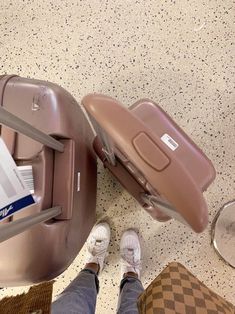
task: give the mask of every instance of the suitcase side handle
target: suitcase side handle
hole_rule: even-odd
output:
[[[34,140],[39,142],[46,146],[47,146],[59,152],[63,152],[64,150],[64,145],[52,137],[52,136],[48,135],[32,126],[23,120],[12,114],[6,110],[2,107],[0,107],[0,124],[2,124],[12,129],[29,137]]]

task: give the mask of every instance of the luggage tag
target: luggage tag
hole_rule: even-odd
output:
[[[11,216],[17,212],[24,209],[26,207],[31,205],[35,203],[30,191],[25,182],[22,175],[18,169],[16,164],[14,160],[10,154],[2,138],[0,136],[0,221],[1,221]]]

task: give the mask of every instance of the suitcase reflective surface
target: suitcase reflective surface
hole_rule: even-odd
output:
[[[201,232],[206,228],[208,221],[208,210],[203,194],[215,177],[215,170],[211,162],[197,146],[163,110],[153,102],[147,99],[140,100],[128,109],[124,108],[119,102],[110,97],[98,94],[91,94],[83,98],[82,104],[86,110],[97,133],[97,137],[94,141],[94,148],[97,154],[104,164],[124,186],[129,192],[154,219],[165,221],[173,217],[189,226],[196,232]]]
[[[90,127],[84,114],[73,97],[62,88],[52,83],[13,76],[1,76],[0,81],[0,105],[3,109],[1,119],[6,118],[5,122],[11,129],[2,124],[1,129],[1,134],[17,165],[32,165],[34,180],[34,197],[36,204],[27,208],[1,223],[1,227],[8,226],[9,231],[12,222],[20,222],[38,219],[45,221],[33,225],[25,231],[16,235],[0,244],[1,255],[0,264],[0,286],[15,286],[35,283],[54,278],[66,269],[77,255],[84,243],[95,221],[96,189],[97,174],[96,169],[96,158],[89,144],[93,135]],[[16,120],[12,119],[11,113],[15,116]],[[17,129],[22,132],[16,132],[12,129]],[[37,129],[43,133],[38,134]],[[47,211],[51,207],[53,211]]]

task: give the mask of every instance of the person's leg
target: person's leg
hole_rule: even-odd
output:
[[[73,281],[59,296],[56,301],[53,302],[51,312],[53,314],[84,314],[82,313],[90,314],[94,314],[95,310],[97,294],[99,290],[99,283],[98,279],[97,274],[101,272],[104,266],[104,260],[107,255],[107,251],[110,239],[110,226],[106,223],[100,223],[95,226],[92,231],[87,241],[88,251],[87,263],[86,263],[85,267]]]
[[[119,314],[138,314],[137,302],[138,296],[142,293],[144,289],[140,280],[141,256],[141,251],[139,239],[137,233],[133,230],[128,230],[124,232],[120,243],[121,265],[121,272],[123,276],[120,286],[120,291],[117,312]]]
[[[79,274],[72,282],[59,296],[56,301],[53,302],[51,310],[51,314],[59,314],[70,313],[68,314],[82,313],[95,314],[96,299],[99,288],[99,283],[97,275],[92,269],[84,268]]]

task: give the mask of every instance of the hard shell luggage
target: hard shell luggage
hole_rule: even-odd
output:
[[[70,94],[57,85],[49,82],[5,75],[0,77],[0,121],[1,127],[0,132],[17,165],[31,165],[33,170],[34,184],[34,197],[36,204],[26,208],[0,223],[0,240],[5,242],[0,243],[0,286],[15,286],[35,283],[51,279],[63,272],[71,263],[78,253],[86,240],[95,221],[97,172],[95,155],[89,144],[93,135],[89,124],[81,108]]]
[[[188,225],[196,232],[201,232],[206,228],[208,221],[208,209],[203,193],[215,178],[215,170],[211,162],[199,148],[171,118],[156,104],[152,100],[144,99],[139,101],[127,109],[122,106],[118,101],[110,97],[98,94],[90,94],[83,98],[82,103],[88,114],[97,133],[93,145],[97,154],[104,164],[129,192],[154,219],[165,221],[173,217]]]

